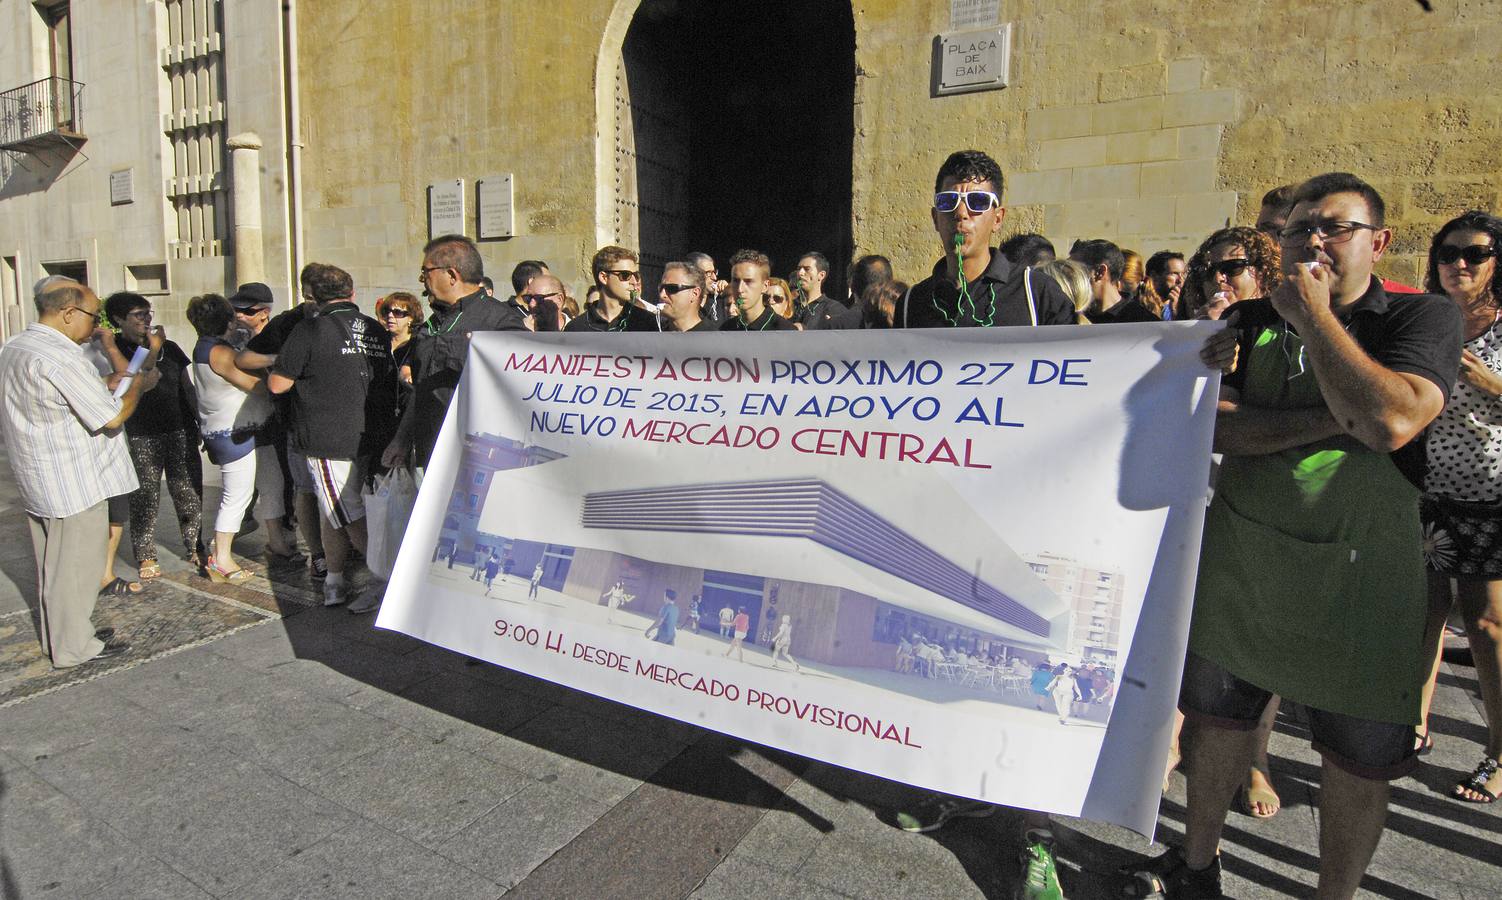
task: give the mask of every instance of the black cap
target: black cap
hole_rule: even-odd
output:
[[[265,283],[252,282],[240,285],[236,292],[229,298],[231,305],[238,310],[246,310],[274,305],[274,299],[271,289]]]

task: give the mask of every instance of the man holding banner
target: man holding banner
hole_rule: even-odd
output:
[[[1423,478],[1422,448],[1412,442],[1441,410],[1457,375],[1462,335],[1458,309],[1441,296],[1388,296],[1372,273],[1391,240],[1379,193],[1349,173],[1316,176],[1299,188],[1286,226],[1281,229],[1284,280],[1267,299],[1244,301],[1227,316],[1240,340],[1240,367],[1222,386],[1214,447],[1226,455],[1205,529],[1180,708],[1201,726],[1187,755],[1188,801],[1185,842],[1138,871],[1135,897],[1158,890],[1170,897],[1221,897],[1218,843],[1229,806],[1251,762],[1257,722],[1272,693],[1306,704],[1314,749],[1322,755],[1318,897],[1347,899],[1355,893],[1385,826],[1390,781],[1415,766],[1414,727],[1430,659],[1424,648],[1425,590],[1415,478]]]

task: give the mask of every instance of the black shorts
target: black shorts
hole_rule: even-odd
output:
[[[129,521],[129,502],[131,494],[127,493],[110,497],[107,501],[107,508],[108,522],[113,525],[123,525]]]
[[[1358,777],[1372,780],[1389,781],[1408,775],[1417,766],[1414,726],[1363,719],[1305,706],[1309,716],[1313,749],[1329,762]],[[1178,707],[1187,718],[1228,730],[1249,731],[1254,730],[1273,693],[1242,680],[1217,664],[1191,652],[1187,655]]]

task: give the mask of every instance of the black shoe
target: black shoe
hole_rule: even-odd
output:
[[[131,649],[131,645],[127,642],[123,640],[107,640],[102,650],[91,659],[96,660],[104,659],[124,654]]]
[[[96,629],[95,636],[99,640],[107,642],[115,635],[115,628],[106,626]]]

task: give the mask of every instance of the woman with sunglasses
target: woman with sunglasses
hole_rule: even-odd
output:
[[[1502,243],[1502,218],[1471,210],[1445,224],[1431,241],[1426,290],[1447,295],[1460,308],[1466,332],[1459,377],[1446,406],[1426,432],[1426,468],[1421,510],[1425,555],[1429,573],[1430,616],[1426,638],[1436,644],[1435,668],[1425,689],[1422,731],[1416,737],[1421,755],[1433,746],[1426,719],[1439,663],[1444,625],[1457,598],[1472,652],[1488,727],[1485,755],[1472,774],[1454,786],[1451,796],[1470,803],[1492,803],[1502,789],[1502,607],[1502,374],[1502,269],[1496,256]]]
[[[1174,312],[1174,319],[1206,318],[1218,320],[1230,305],[1243,300],[1264,297],[1270,289],[1281,281],[1280,265],[1281,259],[1278,245],[1266,235],[1249,227],[1232,227],[1215,231],[1203,242],[1190,259],[1184,287],[1180,294],[1180,309]]]
[[[769,280],[765,299],[767,303],[777,315],[792,322],[798,330],[802,330],[803,326],[795,321],[794,296],[793,290],[787,280],[774,277]]]
[[[401,290],[387,295],[379,300],[376,306],[377,317],[391,336],[393,357],[399,372],[404,365],[411,348],[410,342],[415,329],[421,324],[424,318],[421,304],[413,294]]]

